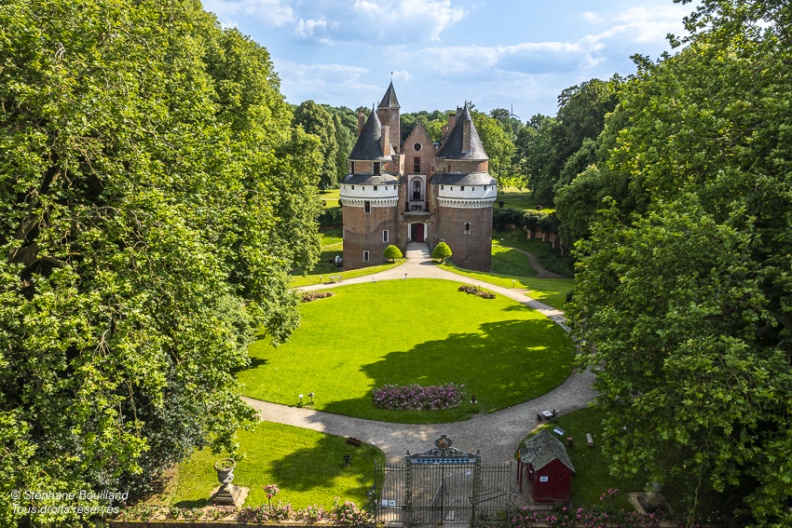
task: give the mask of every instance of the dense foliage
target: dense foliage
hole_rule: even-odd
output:
[[[452,256],[452,251],[448,244],[444,242],[439,242],[435,247],[432,252],[431,258],[436,259],[443,260],[451,256]]]
[[[575,218],[577,232],[588,237],[578,244],[579,265],[574,300],[568,314],[589,363],[603,368],[596,381],[600,403],[608,410],[606,449],[612,457],[614,471],[645,474],[650,481],[672,483],[687,495],[689,509],[695,511],[708,489],[739,526],[792,526],[792,318],[792,126],[792,43],[789,32],[792,9],[786,2],[725,1],[705,0],[686,21],[689,32],[684,50],[655,64],[642,60],[638,75],[627,83],[619,105],[600,139],[600,161],[574,180],[559,212],[577,207],[589,216]]]
[[[320,160],[316,139],[290,127],[291,113],[280,95],[267,51],[233,29],[225,30],[193,0],[123,2],[116,0],[11,0],[0,5],[0,329],[0,525],[9,526],[21,520],[8,499],[11,490],[76,493],[81,490],[142,491],[166,467],[208,443],[232,450],[234,431],[252,414],[237,396],[232,370],[247,365],[247,344],[261,328],[274,344],[285,340],[298,322],[297,298],[287,290],[287,270],[311,264],[318,256],[316,173]],[[36,517],[37,526],[86,525],[73,513]],[[91,505],[91,500],[23,499],[18,506]]]

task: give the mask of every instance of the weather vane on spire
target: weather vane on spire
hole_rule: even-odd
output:
[[[391,77],[390,80],[392,84],[393,79],[393,75],[394,73],[392,70],[390,73]]]

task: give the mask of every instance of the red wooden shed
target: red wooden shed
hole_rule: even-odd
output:
[[[535,501],[542,502],[565,501],[569,500],[571,487],[571,478],[575,471],[567,452],[562,442],[545,429],[525,441],[526,446],[519,450],[520,457],[519,464],[519,478],[521,490],[524,476],[528,479],[532,487],[532,496]]]

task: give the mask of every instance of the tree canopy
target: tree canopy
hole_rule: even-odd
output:
[[[290,126],[291,114],[280,93],[267,51],[233,29],[224,29],[194,0],[119,2],[111,0],[11,0],[0,6],[0,321],[0,496],[0,526],[24,522],[7,499],[12,489],[71,492],[82,489],[143,492],[164,468],[206,445],[233,450],[235,430],[253,415],[239,398],[232,370],[247,365],[247,344],[259,330],[275,344],[286,339],[299,322],[296,297],[288,291],[287,270],[312,263],[318,255],[316,182],[321,159],[316,139]],[[85,526],[88,521],[74,514],[35,515],[36,526]],[[63,500],[22,500],[19,507],[65,504]]]
[[[711,489],[722,509],[740,526],[788,526],[792,524],[792,428],[790,422],[792,395],[792,240],[791,129],[792,79],[788,3],[704,1],[687,21],[687,48],[654,64],[640,60],[638,75],[626,82],[620,103],[600,138],[597,163],[572,181],[565,196],[559,191],[559,213],[564,223],[576,205],[592,215],[575,219],[577,233],[587,233],[575,249],[579,259],[575,296],[567,315],[590,364],[602,368],[596,380],[600,403],[607,409],[605,450],[612,456],[614,471],[646,474],[649,480],[671,484],[685,492],[688,509],[695,511],[704,492]]]

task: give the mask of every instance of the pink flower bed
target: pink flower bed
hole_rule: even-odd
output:
[[[449,383],[445,385],[429,386],[424,387],[416,384],[404,386],[392,385],[386,385],[373,391],[374,404],[379,408],[401,410],[427,410],[446,409],[459,404],[464,396],[464,385]]]

